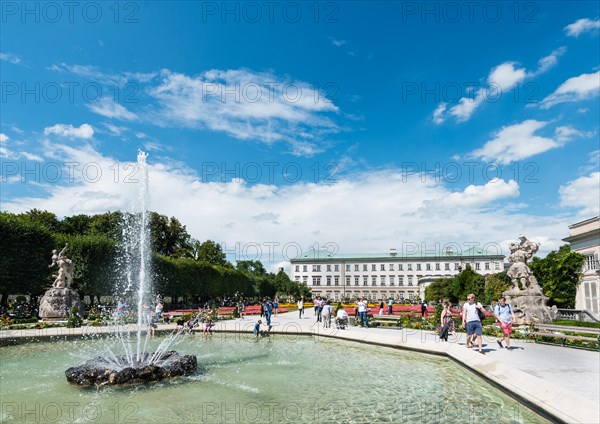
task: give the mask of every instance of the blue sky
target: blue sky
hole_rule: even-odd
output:
[[[328,244],[344,252],[377,252],[415,242],[427,250],[438,244],[498,243],[502,248],[521,232],[542,244],[541,253],[558,247],[572,223],[597,215],[600,203],[599,134],[600,51],[598,2],[478,2],[474,6],[453,2],[282,2],[272,6],[262,2],[152,2],[84,2],[70,8],[62,3],[2,2],[0,39],[2,95],[0,123],[1,209],[16,212],[36,207],[50,210],[61,216],[129,208],[134,188],[126,180],[138,148],[150,152],[152,209],[180,219],[195,238],[224,242],[232,259],[257,257],[274,268],[299,249]]]

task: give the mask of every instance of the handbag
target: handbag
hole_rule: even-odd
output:
[[[477,311],[478,316],[480,321],[483,321],[486,317],[486,316],[482,308],[478,308]]]

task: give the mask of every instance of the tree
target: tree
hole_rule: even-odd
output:
[[[208,240],[197,246],[196,259],[200,261],[205,261],[213,265],[223,266],[227,266],[228,263],[220,245],[211,240]]]
[[[53,213],[46,211],[42,211],[34,208],[23,214],[15,215],[18,217],[29,222],[39,225],[46,228],[49,232],[54,233],[62,231],[62,223],[58,220],[57,216]]]
[[[267,272],[262,263],[258,260],[241,260],[236,262],[236,269],[237,269],[254,277],[267,277]]]
[[[54,242],[48,227],[35,220],[31,220],[30,217],[5,213],[0,213],[0,252],[0,294],[2,294],[2,305],[7,306],[8,294],[26,294],[39,295],[49,287],[49,277],[51,273],[47,266],[50,262],[51,252],[54,247]]]
[[[511,286],[510,279],[506,274],[506,272],[501,272],[501,273],[490,275],[485,278],[485,285],[484,296],[482,302],[486,304],[490,304],[494,301],[496,301],[501,297],[503,292],[508,290]]]
[[[175,217],[170,218],[151,211],[149,220],[152,243],[154,251],[161,254],[176,257],[183,257],[190,256],[190,236],[187,232],[186,227],[179,222]]]
[[[543,260],[535,256],[529,265],[537,279],[545,295],[549,297],[549,305],[555,305],[560,308],[573,308],[575,304],[576,293],[582,272],[582,266],[585,260],[584,256],[571,250],[569,245],[563,245],[556,251],[551,251]]]

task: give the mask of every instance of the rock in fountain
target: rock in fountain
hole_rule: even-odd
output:
[[[68,244],[57,254],[57,250],[53,250],[52,262],[48,267],[58,266],[59,270],[54,280],[52,288],[46,291],[44,295],[40,300],[39,315],[42,320],[62,320],[67,319],[72,307],[77,305],[81,314],[83,311],[83,305],[77,292],[70,288],[72,282],[74,266],[73,262],[66,255]]]
[[[507,300],[512,306],[516,320],[515,323],[521,325],[527,325],[537,323],[545,323],[550,322],[556,318],[557,314],[557,309],[555,305],[551,308],[547,306],[548,297],[544,296],[537,280],[530,268],[527,265],[527,260],[531,258],[536,253],[539,248],[538,244],[527,239],[524,235],[520,235],[519,242],[512,242],[509,247],[511,252],[509,259],[512,264],[506,273],[511,279],[513,287],[503,293]]]
[[[103,357],[99,357],[89,360],[81,366],[69,368],[64,372],[69,383],[80,386],[94,386],[140,384],[147,383],[173,377],[190,375],[197,370],[197,358],[193,355],[180,356],[176,351],[168,351],[156,357],[154,362],[148,362],[153,355],[148,353],[144,354],[143,362],[128,365],[128,358],[123,356],[110,359]]]
[[[82,366],[66,369],[65,374],[69,383],[81,386],[90,386],[142,384],[172,377],[190,375],[197,370],[197,358],[193,355],[182,356],[168,348],[183,334],[174,333],[164,339],[153,355],[145,351],[145,345],[148,340],[148,333],[142,347],[142,330],[145,324],[152,324],[151,311],[144,303],[150,295],[151,281],[151,259],[149,217],[147,208],[148,196],[148,170],[145,153],[139,151],[137,167],[140,172],[139,205],[126,220],[127,224],[123,226],[124,257],[127,266],[125,272],[128,282],[128,289],[137,284],[138,319],[137,324],[137,345],[134,353],[122,331],[122,327],[117,322],[118,338],[126,355],[116,356],[109,347],[106,356],[100,356],[87,361]]]

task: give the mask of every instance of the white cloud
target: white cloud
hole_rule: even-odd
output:
[[[9,140],[9,138],[6,134],[2,133],[0,133],[0,143],[3,143]]]
[[[560,103],[581,101],[598,96],[600,92],[600,71],[597,72],[590,74],[582,74],[576,77],[570,78],[561,84],[553,93],[548,96],[541,102],[541,106],[544,110]]]
[[[116,119],[128,121],[133,121],[138,119],[138,116],[134,113],[128,110],[120,104],[115,102],[112,98],[108,97],[104,97],[97,102],[86,105],[93,112],[111,119]]]
[[[342,39],[338,40],[333,38],[330,38],[332,44],[337,47],[340,47],[347,44],[347,41]]]
[[[111,133],[117,136],[120,136],[124,134],[128,129],[127,127],[115,125],[111,123],[103,123],[103,124],[110,132]]]
[[[150,119],[159,122],[163,125],[181,125],[194,128],[207,128],[211,130],[224,132],[236,138],[244,140],[256,140],[268,143],[283,141],[292,145],[292,150],[309,153],[319,149],[314,146],[329,134],[341,131],[335,122],[329,117],[329,113],[337,114],[340,110],[322,92],[312,87],[308,83],[281,78],[269,73],[257,73],[247,70],[212,70],[194,77],[163,70],[161,84],[149,90],[150,95],[158,101],[160,106]]]
[[[10,62],[8,63],[15,64],[20,64],[22,59],[18,56],[14,54],[5,52],[0,52],[0,60]]]
[[[89,139],[94,136],[94,129],[88,124],[86,123],[77,128],[70,124],[56,124],[51,127],[46,127],[44,130],[44,134],[48,135],[51,134],[55,134],[64,137],[74,138]]]
[[[513,181],[494,180],[480,186],[472,185],[461,191],[450,190],[434,178],[423,181],[419,175],[407,176],[399,170],[391,169],[359,173],[342,177],[334,184],[300,182],[280,187],[269,184],[248,184],[241,180],[226,182],[204,182],[192,171],[167,159],[150,158],[151,209],[163,214],[178,217],[187,227],[192,236],[202,240],[209,239],[225,243],[225,250],[241,252],[251,259],[259,259],[269,266],[268,243],[276,243],[274,263],[281,261],[283,254],[295,255],[297,246],[305,250],[309,245],[331,243],[342,252],[385,252],[391,247],[401,248],[403,242],[424,243],[431,249],[435,243],[494,242],[514,237],[524,231],[531,237],[546,237],[560,241],[567,231],[568,218],[535,216],[494,207],[496,203],[518,197],[519,186]],[[98,181],[83,180],[79,166],[74,173],[76,180],[72,183],[46,184],[46,197],[24,197],[8,201],[3,206],[6,210],[14,212],[35,208],[51,210],[59,215],[90,214],[113,210],[130,210],[131,203],[137,198],[134,185],[123,181],[127,174],[122,172],[115,182],[115,159],[102,155],[89,146],[52,145],[44,146],[62,160],[81,164],[94,163],[104,171]],[[260,246],[262,255],[256,258],[248,243]],[[508,229],[506,222],[515,223]]]
[[[567,33],[568,36],[577,37],[584,32],[599,30],[600,26],[600,19],[592,20],[586,18],[582,18],[571,24],[567,25],[564,29]]]
[[[558,58],[566,51],[566,47],[560,47],[538,61],[538,69],[531,71],[519,66],[516,62],[505,62],[495,67],[490,71],[485,84],[474,92],[472,96],[468,97],[466,96],[459,99],[458,103],[450,107],[445,104],[438,105],[433,114],[433,122],[437,124],[441,124],[450,116],[454,117],[457,123],[464,122],[469,120],[477,109],[487,100],[492,99],[497,100],[499,96],[514,88],[518,84],[529,78],[533,78],[549,70],[558,63]]]
[[[560,147],[575,137],[587,137],[591,134],[581,132],[568,126],[560,126],[555,129],[555,138],[543,137],[534,134],[539,130],[547,126],[548,122],[533,120],[527,120],[520,123],[504,127],[495,133],[492,139],[486,142],[484,146],[471,152],[470,156],[482,159],[488,161],[496,161],[502,164],[507,164],[511,162],[521,160],[540,153],[556,148]]]
[[[591,174],[577,178],[560,187],[559,191],[560,197],[560,206],[569,207],[581,208],[580,215],[592,216],[596,216],[600,214],[600,172],[592,172]]]
[[[10,159],[14,160],[24,158],[27,160],[36,161],[40,161],[43,159],[36,154],[24,151],[19,151],[15,152],[8,148],[10,137],[3,133],[0,133],[0,158]]]

